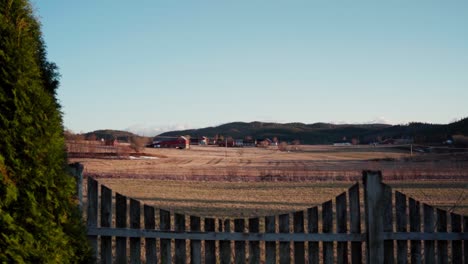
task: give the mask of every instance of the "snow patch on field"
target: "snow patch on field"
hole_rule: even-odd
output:
[[[132,160],[152,160],[159,159],[158,157],[146,156],[139,156],[137,157],[133,156],[129,156],[129,159]]]

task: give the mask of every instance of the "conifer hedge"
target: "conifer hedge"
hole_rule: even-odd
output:
[[[64,141],[62,119],[60,107],[55,98],[59,75],[55,64],[47,61],[45,46],[42,39],[40,25],[27,0],[0,0],[0,7],[0,263],[82,263],[89,262],[91,256],[80,214],[77,208],[75,198],[75,182],[67,172],[67,161]]]

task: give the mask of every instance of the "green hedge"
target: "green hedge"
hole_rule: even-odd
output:
[[[72,177],[68,174],[61,113],[55,95],[58,84],[58,73],[55,64],[47,61],[44,43],[41,36],[40,25],[35,16],[29,3],[23,0],[0,1],[0,263],[85,263],[90,261],[91,253],[86,239],[84,226],[75,201],[75,183]]]

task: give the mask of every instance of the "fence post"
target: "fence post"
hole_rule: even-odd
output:
[[[367,232],[366,247],[366,251],[367,263],[371,263],[375,264],[384,263],[384,241],[383,234],[384,218],[383,220],[384,212],[384,187],[382,183],[382,175],[380,171],[363,171],[364,196],[365,208],[366,234]]]

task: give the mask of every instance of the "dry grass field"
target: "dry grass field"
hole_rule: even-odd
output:
[[[468,156],[448,157],[444,154],[430,155],[415,154],[411,156],[408,150],[391,147],[376,147],[368,146],[346,147],[320,146],[300,146],[298,151],[284,152],[272,147],[267,149],[259,148],[231,148],[192,146],[190,150],[167,149],[145,149],[143,154],[149,157],[133,158],[127,156],[123,159],[113,156],[106,158],[72,158],[72,162],[78,161],[84,164],[86,173],[108,178],[184,179],[189,180],[256,181],[274,180],[278,181],[325,180],[354,180],[359,179],[362,169],[381,170],[387,179],[407,179],[424,177],[429,178],[435,175],[437,179],[445,177],[450,179],[459,178],[463,179],[468,171]]]
[[[178,212],[203,216],[238,217],[260,216],[305,209],[322,203],[335,197],[361,178],[361,171],[365,169],[382,170],[385,181],[398,190],[423,202],[463,214],[468,214],[468,161],[465,155],[427,154],[410,154],[407,150],[393,147],[360,146],[356,147],[312,146],[301,146],[296,150],[289,152],[283,152],[271,147],[267,149],[259,148],[228,148],[195,146],[188,150],[168,149],[146,149],[137,156],[86,158],[73,158],[70,162],[81,162],[85,167],[85,175],[92,176],[115,191],[148,204]]]

